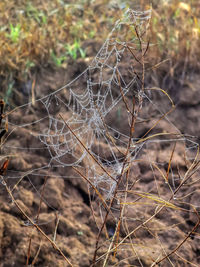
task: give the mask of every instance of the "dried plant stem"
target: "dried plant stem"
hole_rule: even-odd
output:
[[[118,192],[118,188],[124,173],[127,163],[129,164],[128,157],[131,146],[133,136],[135,128],[134,129],[135,125],[136,119],[140,110],[142,107],[143,98],[142,95],[139,95],[139,101],[137,109],[135,107],[135,98],[133,95],[132,104],[132,110],[130,113],[130,109],[124,96],[123,94],[122,98],[125,104],[127,111],[127,112],[131,114],[131,121],[130,128],[129,139],[124,157],[121,173],[118,178],[117,184],[112,198],[110,204],[109,209],[106,214],[101,228],[98,234],[96,244],[96,248],[94,254],[92,267],[93,266],[95,265],[98,248],[98,247],[100,236],[106,223],[109,213],[113,204],[115,198]],[[142,61],[141,59],[142,70],[141,91],[144,92],[144,77],[145,73],[144,58],[144,53],[142,47],[142,42],[136,27],[135,26],[135,30],[139,40],[142,53]],[[118,73],[119,86],[120,88],[120,80],[119,75]],[[118,246],[116,244],[115,247],[115,252]],[[119,229],[116,229],[117,233],[119,234]],[[132,55],[133,55],[133,51],[130,51]],[[110,250],[109,248],[108,254],[110,254]],[[121,220],[121,217],[118,219]],[[135,55],[134,58],[136,59]],[[117,242],[118,244],[118,239]]]
[[[41,249],[42,243],[41,241],[40,244],[36,254],[32,262],[31,266],[34,266],[37,259],[39,255]]]
[[[37,224],[30,218],[20,206],[15,199],[12,193],[4,179],[3,180],[5,184],[6,191],[7,191],[12,201],[27,220],[42,234],[51,244],[60,254],[69,265],[73,267],[72,263],[70,262],[61,250],[54,241],[51,240]]]
[[[67,127],[73,135],[78,141],[80,144],[87,152],[91,157],[99,166],[112,180],[116,181],[116,179],[110,175],[107,171],[98,161],[92,154],[89,150],[84,144],[78,137],[71,128],[66,122],[61,114],[59,114],[60,117],[63,121]]]
[[[195,232],[195,230],[199,227],[200,223],[200,217],[197,212],[196,212],[198,219],[197,223],[195,225],[192,229],[186,236],[182,241],[174,250],[169,253],[164,257],[158,261],[154,262],[152,266],[150,267],[152,267],[159,264],[161,262],[172,255],[173,254],[184,244],[191,235],[191,234]]]
[[[96,248],[94,254],[92,267],[93,266],[95,265],[98,248],[99,240],[100,240],[100,236],[106,223],[108,216],[110,212],[111,208],[113,205],[115,198],[117,194],[118,188],[124,173],[125,168],[127,161],[128,154],[130,149],[131,143],[132,138],[134,130],[135,118],[133,115],[132,118],[130,129],[130,135],[127,148],[124,159],[122,168],[121,173],[118,178],[117,184],[112,198],[109,206],[109,210],[107,210],[106,215],[105,215],[103,223],[99,231],[96,242]],[[134,114],[134,107],[135,109],[134,103],[134,99],[133,101],[133,109],[132,114]]]
[[[142,227],[153,219],[156,215],[160,213],[161,211],[165,206],[161,206],[154,214],[141,224],[138,226],[133,230],[126,235],[116,246],[111,249],[109,253],[112,252],[113,252],[117,249],[116,248],[120,247],[120,245],[121,245],[132,235]],[[100,256],[97,260],[98,261],[99,261],[107,255],[107,251],[106,253]]]

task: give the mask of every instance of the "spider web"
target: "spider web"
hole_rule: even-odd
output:
[[[47,116],[32,122],[17,124],[13,123],[11,117],[9,122],[12,129],[12,135],[19,128],[27,128],[28,132],[37,139],[38,138],[43,146],[38,144],[38,150],[47,149],[50,156],[48,164],[25,172],[14,172],[10,178],[20,178],[19,180],[28,175],[37,175],[46,169],[57,167],[80,167],[85,174],[94,186],[104,192],[107,199],[111,199],[117,183],[117,178],[121,173],[123,166],[123,162],[129,140],[129,132],[131,117],[128,110],[126,117],[122,118],[120,114],[121,110],[125,108],[124,101],[125,96],[129,102],[131,98],[135,97],[137,109],[141,109],[139,99],[146,101],[151,102],[150,98],[141,88],[141,75],[142,71],[141,63],[136,59],[141,57],[141,45],[147,48],[146,33],[151,15],[151,10],[143,11],[136,11],[129,8],[124,14],[122,19],[118,20],[101,48],[87,69],[71,82],[50,94],[37,100],[34,107],[34,113],[39,115],[41,110],[46,112]],[[150,141],[142,142],[136,145],[138,139],[132,139],[127,162],[132,163],[138,156],[140,152]],[[30,103],[19,107],[25,110],[30,109]],[[35,148],[27,146],[27,149],[32,152]],[[121,119],[125,122],[123,128],[120,124]],[[127,69],[127,61],[130,61],[130,65]],[[164,114],[159,108],[159,114]],[[143,114],[142,116],[147,118],[147,114]],[[138,41],[138,35],[142,37]],[[4,149],[9,148],[5,144]],[[82,85],[80,88],[80,80]]]
[[[125,190],[135,184],[134,191],[141,190],[136,181],[145,184],[146,173],[150,172],[155,179],[148,188],[144,190],[143,196],[152,193],[151,200],[161,201],[160,192],[169,192],[173,194],[179,188],[179,184],[184,182],[184,173],[169,165],[168,173],[170,182],[160,183],[156,179],[156,171],[166,169],[166,154],[162,154],[166,147],[168,159],[174,148],[180,146],[188,165],[193,162],[190,166],[194,165],[198,150],[198,143],[190,136],[184,136],[170,120],[167,115],[172,106],[170,97],[156,88],[150,90],[142,88],[142,82],[143,68],[140,59],[148,45],[147,30],[152,10],[140,11],[129,9],[124,13],[123,18],[117,21],[105,42],[87,69],[72,81],[61,88],[36,100],[34,105],[28,103],[14,110],[9,116],[9,127],[10,131],[8,141],[2,147],[4,154],[11,158],[6,178],[14,192],[23,180],[28,179],[28,184],[51,209],[55,208],[42,197],[40,191],[41,187],[40,178],[45,176],[56,177],[60,176],[64,179],[75,179],[80,177],[77,173],[68,171],[74,168],[82,173],[88,180],[90,184],[101,192],[105,200],[111,200],[114,194],[119,179],[131,165],[130,181],[119,186],[119,194],[116,198],[118,202],[112,207],[112,211],[118,219],[120,212],[119,203],[123,200],[125,204],[123,220],[130,224],[137,220],[143,223],[154,211],[155,202],[149,209],[138,198],[137,193],[127,197]],[[137,117],[134,137],[130,138],[131,118]],[[162,94],[162,98],[166,97],[169,104],[164,106],[158,100],[158,94]],[[142,171],[146,167],[144,177],[137,177],[137,170],[139,163]],[[135,207],[128,203],[143,204],[140,211],[135,212]],[[177,165],[185,166],[181,157],[177,157]],[[124,233],[128,236],[135,224]],[[110,247],[110,240],[104,243],[105,246]],[[187,194],[183,191],[180,195],[184,198]],[[156,247],[155,252],[164,253]],[[163,128],[170,130],[167,133],[163,132]],[[36,154],[38,158],[37,162],[33,161]],[[23,137],[27,142],[22,146]],[[191,167],[185,172],[190,174]],[[16,168],[11,168],[14,161]],[[136,241],[140,244],[142,238]],[[102,215],[105,210],[101,207]],[[27,165],[23,164],[25,158]],[[159,128],[159,123],[164,125]],[[128,143],[130,145],[127,153]],[[126,164],[123,162],[126,157]],[[130,110],[134,110],[132,115]],[[161,202],[165,204],[170,202]],[[155,240],[159,244],[159,240]]]
[[[47,147],[51,157],[49,166],[57,164],[64,166],[76,166],[81,165],[83,159],[87,157],[89,164],[87,170],[87,175],[94,185],[96,187],[106,190],[108,199],[110,198],[115,187],[116,183],[115,176],[119,175],[122,167],[123,153],[120,153],[116,146],[120,146],[124,147],[127,142],[129,137],[121,132],[110,124],[108,119],[109,115],[122,100],[122,96],[126,96],[129,93],[137,95],[140,94],[140,88],[137,77],[133,70],[129,70],[129,75],[122,73],[123,64],[126,59],[128,52],[127,46],[131,49],[136,49],[137,34],[133,35],[134,28],[138,26],[138,31],[141,36],[145,33],[150,18],[151,10],[143,12],[128,9],[122,20],[118,20],[105,42],[88,68],[72,82],[55,92],[39,100],[45,108],[48,116],[48,127],[43,133],[39,134],[40,141]],[[105,144],[107,153],[109,157],[100,151]],[[99,166],[103,166],[101,171],[97,175],[97,170]],[[84,87],[79,88],[80,79]],[[64,116],[59,118],[58,114]],[[84,147],[80,144],[84,142]],[[90,156],[87,152],[90,151]]]

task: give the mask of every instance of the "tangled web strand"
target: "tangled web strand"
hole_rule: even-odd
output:
[[[121,156],[120,158],[114,144],[124,146],[128,140],[128,136],[112,126],[112,123],[107,118],[113,109],[122,101],[122,97],[133,91],[138,95],[141,89],[138,85],[137,77],[133,69],[128,75],[122,72],[123,63],[125,63],[128,49],[135,49],[137,44],[138,39],[137,35],[132,33],[136,26],[138,33],[142,36],[145,31],[149,21],[151,13],[150,10],[142,12],[128,9],[124,15],[123,19],[117,21],[105,42],[88,68],[72,82],[50,95],[41,100],[46,109],[49,119],[49,123],[48,128],[45,133],[40,134],[40,139],[48,148],[52,162],[56,162],[64,166],[79,166],[85,157],[91,157],[88,153],[88,149],[95,160],[88,160],[92,163],[88,166],[88,174],[90,178],[95,186],[103,182],[108,185],[107,192],[109,198],[115,187],[116,181],[110,177],[115,177],[119,174],[122,167]],[[106,159],[100,151],[103,144],[106,144],[106,149],[110,151],[111,160]],[[59,112],[64,114],[65,121],[54,114],[55,106],[60,106]],[[110,176],[105,172],[97,174],[97,167],[98,163],[108,170]],[[81,78],[84,88],[78,88],[77,84]],[[84,143],[86,149],[80,144],[80,140]],[[61,94],[65,90],[64,100]],[[92,149],[95,143],[95,151]],[[66,113],[71,115],[65,116]]]

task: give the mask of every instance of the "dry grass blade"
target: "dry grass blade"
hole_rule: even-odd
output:
[[[189,264],[189,266],[199,267],[199,265],[195,264],[188,260],[184,258],[176,252],[175,251],[175,255],[179,258],[184,262],[187,264]]]
[[[151,87],[153,88],[145,88],[145,90],[153,90],[160,91],[167,96],[167,97],[171,103],[172,108],[176,107],[175,106],[175,105],[172,99],[166,91],[160,88],[156,87]]]
[[[153,163],[152,162],[152,166],[156,168],[164,179],[166,183],[167,181],[168,184],[168,181],[166,179],[166,177],[162,170],[159,168],[157,164]]]
[[[168,183],[170,168],[171,168],[171,164],[175,149],[176,145],[176,142],[173,147],[173,148],[170,158],[168,165],[168,167],[166,175],[166,180]]]
[[[168,201],[165,200],[155,195],[154,195],[147,193],[140,193],[134,192],[134,194],[140,196],[140,197],[149,199],[160,204],[173,209],[178,209],[180,208],[176,206]],[[139,203],[135,202],[128,202],[126,203],[122,203],[120,204],[131,205],[135,205]],[[144,204],[142,201],[141,205]]]
[[[180,134],[174,133],[158,133],[154,134],[150,136],[143,138],[144,136],[142,138],[135,142],[135,144],[137,144],[145,142],[147,140],[151,139],[155,137],[162,136],[173,135],[178,137],[179,135],[180,137]],[[147,134],[148,133],[145,133],[145,137]]]
[[[198,165],[200,164],[200,160],[198,160],[199,152],[199,145],[197,151],[197,152],[195,157],[192,163],[185,174],[183,178],[181,183],[180,184],[174,192],[175,195],[178,191],[179,191],[183,184],[185,184],[194,174],[195,173],[196,173],[198,169]]]
[[[58,227],[60,219],[58,214],[56,212],[56,223],[54,232],[53,237],[53,241],[56,242],[57,232]]]
[[[121,224],[122,215],[120,219],[118,222],[116,229],[116,234],[115,247],[116,247],[119,241],[120,234]],[[114,253],[114,257],[116,257],[117,253],[117,247]],[[122,209],[122,207],[119,208]]]
[[[32,94],[31,100],[33,107],[35,104],[35,91],[36,79],[34,78],[31,88],[31,96]]]
[[[147,138],[144,137],[147,135],[158,125],[160,121],[161,121],[174,110],[174,107],[172,107],[172,108],[158,119],[154,124],[142,137],[137,143],[144,142],[146,140],[147,140],[148,136]],[[161,136],[162,134],[162,133],[160,134]],[[159,134],[155,134],[158,135],[159,135]],[[153,136],[155,136],[154,134]]]
[[[169,61],[170,61],[170,59],[166,59],[156,64],[151,67],[146,69],[146,71],[147,71],[159,68],[161,64],[165,63]]]

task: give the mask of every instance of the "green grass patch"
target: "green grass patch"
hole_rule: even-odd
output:
[[[2,0],[0,4],[0,72],[3,91],[7,90],[8,82],[10,83],[10,76],[15,80],[25,80],[30,76],[32,68],[50,65],[57,67],[65,67],[69,58],[74,60],[87,57],[87,50],[82,49],[82,42],[88,39],[99,40],[102,44],[115,22],[122,15],[123,9],[132,5],[132,1],[127,1],[126,6],[120,0],[117,8],[113,1],[105,0],[98,1],[98,4],[94,1],[88,4],[88,1],[73,1],[69,4],[64,1],[58,0],[54,0],[47,2],[39,0],[20,1],[16,6],[16,1],[11,0],[8,7],[7,0]],[[150,26],[150,43],[153,44],[153,56],[155,63],[160,61],[164,58],[170,58],[173,66],[181,65],[184,62],[195,67],[199,64],[197,59],[200,55],[200,17],[199,19],[200,8],[198,0],[189,1],[161,0],[154,0],[151,2],[152,10],[152,18]],[[145,5],[148,1],[141,1]]]

